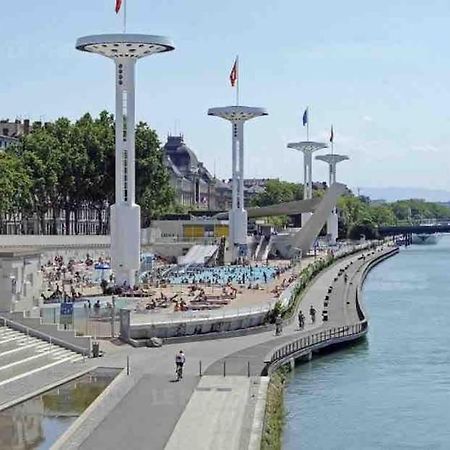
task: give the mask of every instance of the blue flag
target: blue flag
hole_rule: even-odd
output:
[[[308,108],[306,108],[303,115],[303,126],[306,126],[304,125],[308,124]]]

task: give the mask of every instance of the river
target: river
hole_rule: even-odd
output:
[[[450,236],[444,236],[437,245],[411,246],[373,269],[367,278],[364,287],[364,304],[369,317],[370,330],[367,340],[346,349],[315,358],[311,362],[297,366],[286,389],[285,402],[287,412],[283,450],[344,449],[450,449],[450,443],[450,264]]]

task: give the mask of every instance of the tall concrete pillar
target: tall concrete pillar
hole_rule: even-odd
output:
[[[287,146],[288,148],[297,150],[303,153],[304,169],[304,200],[311,199],[313,195],[312,182],[312,154],[320,149],[327,148],[327,144],[323,143],[316,142],[310,141],[305,141],[303,142],[293,143],[289,143]],[[308,221],[312,214],[311,212],[307,212],[301,214],[302,220],[302,228],[304,225]]]
[[[268,115],[267,111],[263,108],[259,108],[243,106],[228,106],[230,107],[209,108],[208,115],[217,117],[230,121],[232,126],[232,208],[229,214],[229,241],[232,251],[232,259],[233,261],[240,257],[247,258],[247,213],[244,203],[244,123],[254,118]]]
[[[341,162],[349,159],[349,157],[345,155],[329,154],[325,155],[320,155],[315,158],[325,162],[329,165],[329,188],[336,182],[336,168],[337,164]],[[333,210],[329,217],[327,221],[327,234],[329,235],[330,243],[334,245],[336,243],[338,236],[338,217],[336,208],[333,208]]]

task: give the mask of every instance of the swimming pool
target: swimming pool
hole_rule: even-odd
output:
[[[168,280],[171,284],[182,284],[205,283],[209,283],[222,285],[230,282],[231,283],[245,284],[250,283],[266,283],[272,280],[276,273],[276,269],[272,267],[231,266],[223,266],[219,267],[193,267],[172,269],[167,276]]]

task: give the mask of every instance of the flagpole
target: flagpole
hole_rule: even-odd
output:
[[[332,124],[331,129],[331,154],[334,154],[334,128]]]
[[[124,0],[124,13],[123,17],[124,19],[123,30],[124,35],[126,33],[127,25],[127,0]]]
[[[237,55],[236,60],[237,73],[236,86],[236,106],[239,106],[239,99],[240,91],[239,93],[240,75],[240,68],[239,55]]]
[[[309,105],[307,108],[307,124],[306,122],[307,128],[307,142],[309,142],[309,119],[310,121],[309,114]]]

